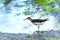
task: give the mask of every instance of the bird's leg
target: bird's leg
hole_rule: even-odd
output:
[[[39,23],[38,26],[38,39],[40,40],[39,35]]]

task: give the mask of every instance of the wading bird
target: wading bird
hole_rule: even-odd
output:
[[[42,22],[45,22],[49,20],[48,18],[44,19],[33,19],[30,17],[27,18],[23,20],[29,19],[27,20],[29,20],[34,24],[38,26],[38,37],[40,37],[39,34],[40,36],[39,31],[39,24],[40,26]],[[39,40],[41,39],[39,38],[38,38]]]

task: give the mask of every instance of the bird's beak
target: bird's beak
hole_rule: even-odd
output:
[[[24,19],[22,20],[26,20],[28,19]]]
[[[47,22],[49,20],[47,17]]]

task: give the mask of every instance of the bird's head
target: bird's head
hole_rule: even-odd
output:
[[[30,17],[28,17],[25,19],[23,20],[29,19],[27,20],[32,20],[32,18]]]
[[[47,21],[50,19],[47,18],[43,20]]]

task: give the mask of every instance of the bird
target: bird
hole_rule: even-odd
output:
[[[25,19],[24,20],[28,19],[29,20],[33,23],[40,23],[45,22],[49,20],[48,18],[44,19],[33,19],[30,17],[28,17]]]
[[[40,28],[39,25],[41,25],[42,22],[45,22],[49,20],[48,18],[44,19],[33,19],[30,17],[26,17],[28,18],[24,19],[25,21],[27,19],[30,20],[33,24],[38,26],[38,33],[38,37],[40,37],[39,34],[40,30],[39,32],[39,29]],[[39,39],[40,40],[40,38]]]

